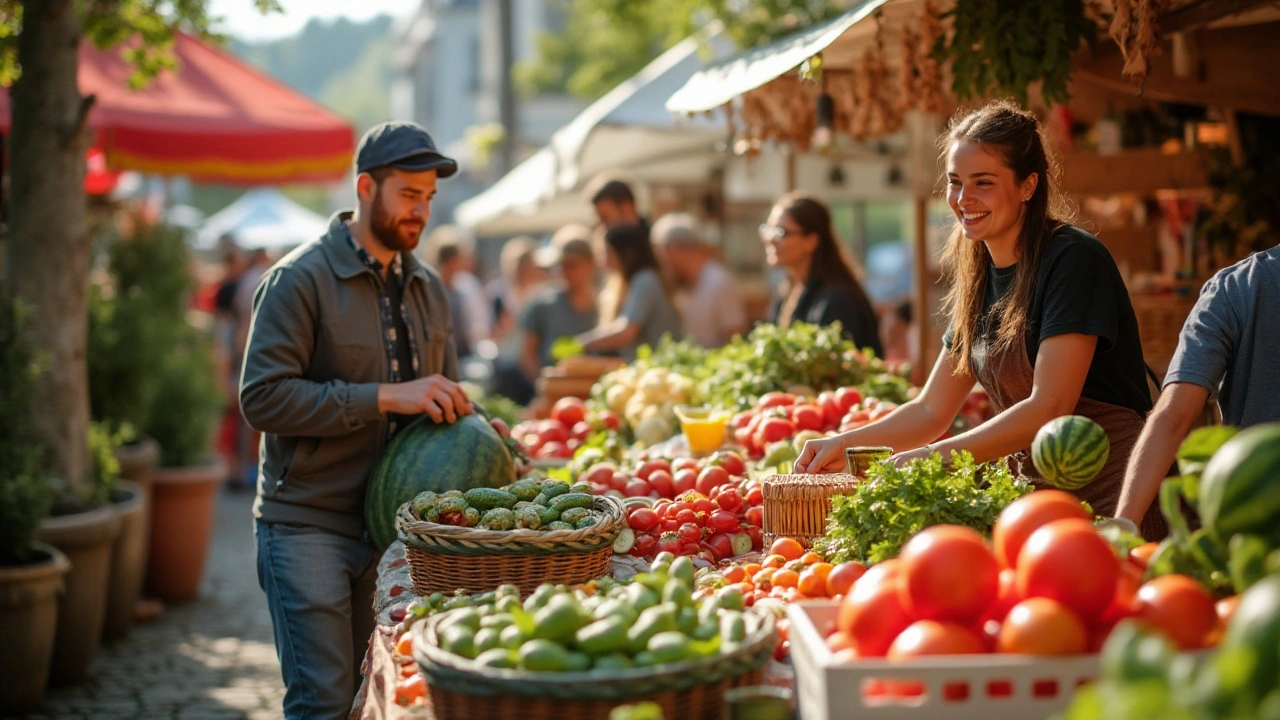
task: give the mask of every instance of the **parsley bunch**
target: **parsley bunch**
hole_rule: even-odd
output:
[[[950,468],[945,467],[940,454],[910,462],[905,468],[897,468],[889,463],[878,463],[872,467],[867,479],[852,496],[835,496],[825,535],[814,548],[834,564],[856,559],[865,563],[877,563],[897,556],[908,540],[925,528],[941,524],[963,525],[989,536],[991,528],[1000,513],[1009,503],[1033,490],[1028,481],[1012,476],[1004,463],[978,464],[970,454],[962,451],[953,454]]]

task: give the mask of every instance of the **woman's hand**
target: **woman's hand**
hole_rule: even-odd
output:
[[[889,459],[896,467],[901,468],[911,461],[917,459],[926,459],[932,455],[936,450],[930,446],[925,446],[914,450],[893,454]]]
[[[811,474],[834,473],[846,470],[848,465],[845,450],[845,443],[839,435],[827,438],[810,440],[806,442],[798,458],[794,464],[793,471],[797,474]]]

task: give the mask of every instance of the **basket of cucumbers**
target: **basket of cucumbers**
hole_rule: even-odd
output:
[[[669,553],[658,556],[651,572],[594,593],[559,585],[543,585],[525,599],[501,593],[492,606],[453,610],[435,616],[413,627],[413,654],[428,685],[434,713],[439,720],[478,720],[482,718],[518,718],[524,720],[605,720],[614,707],[644,701],[656,702],[668,718],[717,718],[723,715],[724,692],[730,688],[757,683],[777,641],[773,616],[744,609],[742,593],[732,587],[694,601],[692,593],[694,568],[688,557],[671,558]]]
[[[501,488],[475,488],[465,491],[423,492],[397,509],[396,526],[399,539],[404,542],[415,589],[419,595],[460,590],[483,593],[505,583],[517,586],[526,596],[543,582],[581,583],[609,573],[613,545],[624,525],[623,508],[618,500],[579,491],[562,481],[526,478]]]

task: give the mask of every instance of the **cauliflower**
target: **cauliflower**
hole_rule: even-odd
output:
[[[635,434],[638,441],[648,446],[660,443],[668,439],[674,433],[669,421],[665,421],[657,414],[653,414],[635,426]]]

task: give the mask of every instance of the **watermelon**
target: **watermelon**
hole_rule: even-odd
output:
[[[1032,447],[1032,462],[1042,477],[1055,487],[1069,491],[1079,490],[1089,484],[1103,468],[1109,456],[1109,439],[1101,426],[1087,417],[1072,415],[1057,418],[1047,423],[1037,432]]]
[[[478,412],[451,423],[436,424],[426,416],[421,416],[400,431],[386,448],[374,468],[367,486],[365,501],[365,520],[372,541],[381,549],[396,540],[395,515],[401,505],[426,490],[442,493],[451,490],[465,491],[477,487],[495,488],[512,483],[517,478],[514,461],[502,438]]]
[[[1239,433],[1222,445],[1204,467],[1199,490],[1199,512],[1204,528],[1223,541],[1228,541],[1237,533],[1256,534],[1280,542],[1280,484],[1280,423],[1271,423],[1251,427]]]

